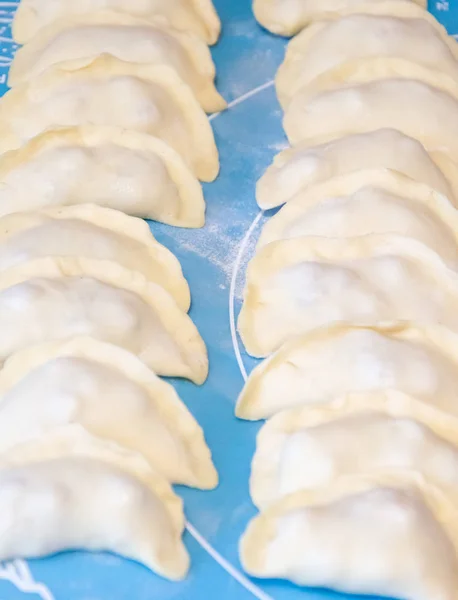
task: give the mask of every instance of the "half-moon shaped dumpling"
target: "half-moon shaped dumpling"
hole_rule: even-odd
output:
[[[18,50],[11,65],[8,78],[8,86],[13,87],[32,79],[54,65],[61,65],[62,69],[75,70],[89,65],[93,60],[102,55],[109,55],[126,62],[154,66],[166,66],[175,71],[179,78],[190,86],[205,111],[210,112],[220,111],[226,107],[226,103],[214,87],[215,69],[209,49],[199,37],[167,27],[164,21],[158,19],[156,23],[146,21],[107,11],[99,13],[85,15],[56,22],[43,29],[38,36]]]
[[[62,458],[21,466],[0,469],[0,509],[2,516],[0,527],[0,559],[5,560],[17,557],[39,557],[70,549],[107,550],[142,563],[160,575],[173,580],[180,580],[186,575],[189,565],[189,557],[181,539],[183,523],[173,519],[170,508],[170,500],[175,501],[175,494],[158,495],[157,487],[103,461],[80,458]]]
[[[109,127],[85,126],[80,128],[59,129],[45,132],[27,143],[21,148],[9,152],[0,158],[0,215],[57,206],[75,205],[90,202],[140,217],[156,220],[172,225],[186,227],[202,227],[205,220],[205,204],[201,187],[179,154],[160,139],[138,132]]]
[[[55,427],[29,439],[22,439],[15,445],[9,447],[4,443],[0,459],[0,468],[23,466],[46,461],[65,458],[81,458],[99,461],[121,470],[146,483],[155,493],[159,497],[163,499],[167,509],[174,523],[182,530],[184,522],[183,505],[181,498],[174,493],[169,482],[158,472],[154,470],[143,456],[118,444],[96,436],[90,433],[77,423],[72,423],[63,427]],[[13,441],[13,436],[9,435],[9,441]],[[9,423],[17,427],[17,423]]]
[[[172,386],[159,378],[135,356],[119,347],[89,338],[74,338],[69,341],[47,343],[27,348],[9,358],[0,373],[0,454],[17,445],[40,440],[41,446],[56,428],[65,431],[73,424],[77,424],[89,433],[127,448],[143,456],[154,469],[161,473],[168,481],[210,490],[217,485],[218,479],[202,430],[180,399]]]
[[[257,436],[257,447],[252,464],[250,490],[253,501],[257,506],[263,508],[289,494],[305,489],[314,489],[331,484],[342,477],[394,472],[400,476],[405,472],[419,473],[427,480],[445,491],[454,502],[458,502],[458,420],[446,417],[442,412],[436,416],[433,410],[422,410],[423,404],[396,392],[348,395],[328,405],[284,411],[275,416],[264,425]]]
[[[458,179],[456,175],[450,184],[440,169],[419,142],[393,129],[382,129],[362,134],[350,135],[321,144],[305,143],[285,150],[276,155],[272,164],[257,182],[256,193],[258,205],[263,209],[270,209],[289,201],[299,192],[305,190],[309,193],[310,186],[340,176],[368,169],[389,169],[405,175],[451,198],[453,185],[458,189]]]
[[[348,238],[371,234],[391,233],[408,236],[421,242],[436,252],[451,268],[458,269],[458,213],[448,200],[427,186],[394,174],[399,180],[399,194],[394,194],[376,186],[366,186],[349,195],[334,194],[315,202],[309,198],[306,190],[300,193],[265,224],[259,241],[258,248],[266,245],[270,242],[307,236],[321,236],[333,238]]]
[[[305,29],[289,43],[284,61],[277,72],[276,81],[277,94],[282,105],[286,106],[297,91],[316,77],[349,61],[359,58],[380,57],[393,57],[407,60],[436,71],[444,73],[456,79],[458,75],[458,46],[454,39],[448,37],[446,30],[433,19],[427,20],[427,13],[412,4],[410,7],[419,13],[416,18],[403,18],[365,14],[355,14],[335,20],[316,23]]]
[[[29,41],[46,26],[59,19],[96,12],[106,9],[112,10],[121,14],[154,20],[159,16],[163,17],[171,27],[196,34],[209,44],[213,44],[217,41],[221,28],[219,19],[211,0],[81,0],[69,3],[64,0],[22,0],[16,12],[12,27],[13,37],[16,42],[23,44]]]
[[[392,234],[375,234],[351,238],[302,237],[274,242],[262,248],[249,263],[247,274],[247,282],[242,309],[239,318],[239,331],[248,353],[257,357],[264,357],[278,349],[285,342],[294,336],[335,321],[351,321],[356,323],[367,324],[390,320],[406,320],[441,323],[458,332],[458,274],[446,266],[437,254],[416,240]]]
[[[433,486],[426,483],[403,483],[392,478],[369,478],[365,480],[350,480],[323,490],[299,492],[285,498],[252,521],[242,539],[240,548],[241,562],[247,572],[255,577],[288,579],[299,585],[332,588],[337,591],[365,595],[385,596],[407,600],[455,599],[458,586],[458,546],[457,511],[453,502]]]
[[[173,299],[161,286],[147,281],[140,273],[126,270],[114,262],[79,258],[42,258],[19,265],[0,274],[0,362],[4,360],[17,351],[31,345],[47,341],[58,341],[81,335],[86,335],[121,346],[137,355],[159,375],[186,377],[201,384],[207,376],[208,363],[205,345],[190,318],[180,310]]]
[[[458,335],[438,325],[425,325],[394,322],[369,326],[359,326],[343,323],[317,329],[304,336],[300,336],[284,345],[278,352],[258,365],[252,372],[238,400],[236,411],[238,417],[251,420],[267,418],[283,410],[304,405],[326,405],[346,393],[369,393],[391,389],[400,391],[458,418]]]
[[[254,0],[253,7],[256,18],[260,24],[273,33],[285,36],[291,36],[297,33],[305,27],[316,21],[331,19],[350,14],[361,13],[388,15],[415,15],[414,11],[409,9],[410,0],[321,0],[317,2],[313,0]],[[427,0],[411,0],[426,10]]]
[[[121,212],[92,205],[80,205],[60,208],[53,208],[39,212],[28,212],[16,213],[0,218],[0,272],[33,259],[49,257],[80,257],[117,262],[124,268],[141,273],[148,280],[160,285],[171,295],[182,310],[187,311],[190,305],[189,287],[183,276],[180,264],[174,255],[154,238],[148,226],[144,221],[127,216]]]
[[[172,70],[166,67],[152,67],[127,63],[108,57],[101,57],[83,69],[68,72],[54,69],[28,84],[7,92],[0,101],[0,153],[22,146],[25,142],[49,129],[86,125],[101,125],[148,133],[165,141],[181,155],[201,180],[210,181],[216,177],[219,168],[218,155],[210,123],[189,89]]]
[[[324,142],[351,134],[368,132],[384,128],[394,128],[411,137],[420,141],[428,151],[443,151],[458,163],[458,99],[443,91],[419,81],[403,79],[387,79],[332,90],[311,97],[307,94],[297,93],[289,105],[284,118],[284,127],[290,141],[294,145],[307,140],[319,138]]]
[[[417,64],[409,60],[387,57],[373,57],[351,60],[325,72],[300,88],[297,92],[303,98],[307,96],[313,97],[319,94],[340,88],[357,85],[379,80],[394,79],[402,79],[418,81],[448,93],[454,98],[458,98],[458,84],[456,79],[447,74]]]

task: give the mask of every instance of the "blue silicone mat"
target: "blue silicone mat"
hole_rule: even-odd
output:
[[[281,112],[275,96],[273,78],[284,54],[285,40],[268,34],[257,25],[251,13],[251,0],[214,0],[223,24],[223,36],[213,51],[218,74],[218,88],[229,103],[229,110],[212,118],[221,161],[221,172],[216,182],[204,186],[207,203],[207,222],[203,230],[183,230],[152,223],[151,228],[155,236],[178,256],[193,293],[191,315],[209,348],[210,372],[207,382],[200,388],[182,380],[172,382],[187,405],[203,427],[220,475],[221,485],[213,492],[176,488],[184,500],[188,522],[184,540],[193,559],[189,577],[180,584],[166,582],[139,565],[108,554],[66,553],[43,560],[21,561],[0,565],[0,600],[254,600],[343,600],[349,597],[323,591],[299,589],[281,582],[251,581],[242,574],[237,552],[238,540],[248,521],[256,513],[248,495],[249,468],[259,425],[236,420],[233,414],[236,398],[243,385],[244,375],[251,370],[255,361],[246,356],[235,334],[234,320],[240,308],[245,268],[266,215],[258,211],[254,196],[255,183],[274,155],[287,145],[281,125]],[[16,46],[12,41],[9,25],[17,3],[0,1],[0,95],[4,93],[7,70]],[[430,10],[454,33],[458,33],[458,0],[431,2]]]

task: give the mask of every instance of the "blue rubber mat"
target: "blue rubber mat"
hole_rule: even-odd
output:
[[[204,428],[221,480],[218,490],[207,492],[176,488],[184,500],[188,522],[185,541],[192,558],[191,573],[183,583],[168,583],[136,564],[108,554],[66,553],[45,560],[19,561],[2,565],[0,569],[0,600],[254,600],[342,600],[349,597],[317,590],[301,590],[285,583],[252,581],[243,575],[237,553],[238,540],[248,521],[256,513],[248,495],[249,468],[259,425],[237,421],[233,415],[235,400],[243,385],[244,375],[251,370],[255,361],[246,356],[235,334],[234,320],[239,311],[246,263],[251,254],[265,215],[259,212],[254,197],[255,182],[277,152],[286,147],[286,139],[281,126],[281,113],[273,88],[273,77],[282,60],[286,41],[266,33],[254,21],[249,0],[215,0],[223,25],[223,36],[213,51],[218,74],[218,88],[229,103],[229,110],[212,118],[221,161],[221,174],[215,183],[205,185],[207,205],[207,224],[202,230],[182,230],[152,223],[151,228],[155,236],[178,256],[190,285],[193,301],[191,315],[209,348],[210,374],[206,384],[200,388],[182,380],[172,382],[189,408]],[[0,1],[0,93],[4,93],[7,69],[16,47],[12,41],[9,25],[17,3]],[[432,2],[430,9],[453,33],[458,33],[458,0]]]

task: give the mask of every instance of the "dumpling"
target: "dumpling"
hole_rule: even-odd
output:
[[[419,142],[393,129],[383,129],[361,134],[350,135],[322,144],[305,143],[285,150],[276,155],[272,164],[258,181],[256,188],[256,196],[258,204],[262,209],[270,209],[289,201],[299,192],[306,190],[308,195],[311,186],[325,182],[333,178],[368,169],[389,169],[405,175],[418,182],[423,183],[448,197],[453,197],[452,187],[458,190],[458,177],[452,171],[453,179],[450,184],[437,165]]]
[[[180,399],[172,386],[159,378],[135,356],[119,347],[89,338],[74,338],[63,342],[51,342],[27,348],[9,358],[0,372],[0,452],[3,456],[6,451],[20,444],[40,442],[40,448],[55,429],[64,431],[59,447],[70,442],[68,432],[76,424],[89,434],[115,443],[139,454],[169,481],[209,490],[217,485],[218,479],[202,430]]]
[[[393,173],[394,177],[399,180],[399,192],[395,194],[373,185],[363,186],[350,195],[335,193],[317,201],[313,196],[313,187],[310,198],[306,190],[300,193],[265,224],[258,245],[258,249],[274,241],[309,236],[321,236],[333,238],[348,238],[371,234],[392,233],[405,236],[418,240],[436,252],[451,268],[458,269],[458,213],[448,200],[427,186],[413,181]]]
[[[187,311],[190,305],[190,294],[188,285],[183,276],[180,264],[173,254],[153,237],[148,226],[144,221],[127,216],[121,212],[92,205],[79,205],[33,212],[16,213],[0,218],[0,273],[19,264],[38,258],[53,257],[80,257],[117,262],[123,267],[141,273],[146,279],[162,286],[174,299],[182,310]]]
[[[262,248],[251,261],[248,267],[244,300],[238,323],[239,331],[248,353],[257,357],[264,357],[278,349],[285,342],[294,336],[335,321],[349,321],[365,324],[389,320],[412,320],[441,323],[458,332],[458,315],[456,309],[458,298],[458,274],[446,266],[437,254],[416,240],[392,234],[375,234],[351,238],[302,237],[274,242]]]
[[[295,145],[308,139],[320,138],[324,142],[351,134],[368,132],[384,128],[393,128],[421,142],[428,151],[442,151],[458,163],[458,99],[445,92],[419,81],[400,79],[387,79],[341,88],[310,97],[299,92],[290,103],[285,114],[283,125],[291,143]]]
[[[250,483],[251,496],[256,506],[263,508],[289,494],[305,489],[313,489],[329,485],[342,477],[394,472],[400,476],[405,472],[418,473],[448,494],[454,501],[458,502],[458,420],[444,413],[437,414],[412,398],[399,393],[388,391],[384,393],[350,394],[323,406],[311,406],[279,413],[266,423],[257,435],[257,448],[253,459]]]
[[[12,27],[13,37],[16,42],[23,44],[29,41],[45,27],[57,20],[75,15],[81,15],[96,12],[106,8],[125,15],[155,20],[159,15],[165,19],[171,27],[196,34],[209,44],[217,42],[221,27],[219,19],[211,0],[93,0],[82,0],[70,3],[63,0],[22,0],[16,12]]]
[[[29,558],[43,556],[70,549],[85,549],[93,551],[107,550],[142,563],[163,577],[174,580],[183,579],[189,568],[189,557],[181,539],[183,523],[173,519],[170,509],[170,492],[165,496],[158,494],[157,487],[103,461],[80,458],[64,458],[0,469],[0,560],[22,557]]]
[[[457,391],[458,387],[458,335],[436,324],[431,325],[390,322],[369,326],[358,326],[346,323],[342,323],[320,328],[288,342],[275,354],[258,365],[252,372],[238,400],[236,411],[238,417],[251,420],[267,418],[283,410],[306,405],[326,405],[346,393],[369,393],[391,389],[400,391],[432,406],[437,410],[458,417]]]
[[[62,427],[55,427],[30,439],[20,441],[17,445],[9,447],[4,443],[0,457],[0,468],[23,466],[41,462],[65,458],[81,458],[99,461],[124,472],[145,483],[154,491],[156,496],[162,499],[173,522],[182,529],[184,524],[183,503],[180,497],[174,493],[168,481],[158,472],[154,470],[144,457],[137,453],[124,447],[91,434],[77,423],[72,423]],[[9,441],[13,440],[10,434]]]
[[[146,134],[109,127],[85,126],[80,128],[59,129],[46,132],[33,139],[23,147],[12,151],[0,157],[0,216],[22,211],[81,204],[89,202],[124,212],[131,215],[155,220],[180,227],[202,227],[205,220],[205,204],[201,187],[178,153],[159,139]]]
[[[458,587],[458,547],[457,512],[453,502],[438,490],[424,482],[403,483],[391,478],[369,478],[365,480],[352,480],[315,492],[302,491],[287,497],[253,520],[248,526],[240,545],[241,562],[247,572],[255,577],[287,579],[302,586],[327,587],[340,592],[368,595],[395,597],[404,600],[455,600]]]
[[[13,353],[30,345],[48,341],[58,341],[81,335],[86,335],[118,345],[134,353],[157,373],[161,375],[187,377],[199,384],[205,380],[209,368],[205,345],[190,318],[178,308],[172,297],[159,285],[148,282],[141,274],[126,270],[114,262],[79,258],[42,258],[19,265],[0,274],[0,361],[4,361]]]
[[[210,181],[216,177],[219,169],[218,155],[211,126],[190,90],[170,68],[130,64],[107,57],[101,57],[83,69],[72,71],[52,70],[36,80],[6,93],[0,101],[0,152],[5,152],[19,147],[32,138],[49,129],[86,125],[102,125],[147,133],[163,140],[180,154],[200,179]]]
[[[360,58],[379,57],[391,57],[403,59],[423,66],[437,72],[444,73],[455,79],[458,75],[458,45],[436,21],[426,19],[427,13],[415,7],[419,14],[414,18],[400,18],[393,16],[379,16],[367,14],[355,14],[332,21],[319,22],[309,26],[289,43],[285,58],[276,75],[276,88],[281,105],[286,106],[298,90],[318,76],[348,61]]]
[[[14,87],[35,77],[54,65],[60,65],[62,69],[76,70],[89,65],[95,58],[106,54],[127,62],[152,66],[166,66],[175,71],[179,78],[190,86],[205,111],[210,112],[220,111],[226,107],[226,103],[214,87],[215,69],[209,49],[203,41],[196,36],[169,28],[160,20],[154,23],[107,11],[100,13],[84,15],[56,22],[43,29],[38,36],[17,51],[9,70],[8,85]]]
[[[317,2],[313,0],[254,0],[253,7],[256,18],[260,24],[273,33],[285,36],[292,36],[305,27],[316,21],[335,18],[349,14],[357,13],[396,14],[415,14],[414,10],[409,6],[411,0],[394,0],[321,0]],[[427,5],[427,0],[413,0],[411,1],[426,9]]]
[[[300,94],[302,98],[315,96],[319,94],[337,89],[380,80],[393,79],[402,79],[418,81],[448,93],[454,98],[458,98],[458,85],[457,80],[444,73],[433,70],[404,59],[384,57],[357,59],[346,62],[320,75],[299,89],[296,93]]]

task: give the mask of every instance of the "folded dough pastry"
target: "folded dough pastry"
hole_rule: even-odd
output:
[[[458,178],[452,170],[453,179],[449,181],[436,163],[437,155],[431,157],[417,140],[409,137],[394,129],[382,129],[366,133],[345,136],[326,143],[304,143],[281,152],[275,156],[273,162],[257,182],[256,193],[258,205],[263,209],[270,209],[289,201],[298,193],[306,189],[308,195],[312,186],[340,176],[348,175],[362,170],[375,169],[396,171],[419,183],[423,183],[444,195],[453,198],[453,189],[458,190]]]
[[[455,600],[458,587],[458,537],[456,508],[447,496],[426,482],[404,482],[391,478],[373,478],[349,480],[315,492],[299,492],[285,498],[252,521],[242,539],[240,549],[242,564],[249,574],[257,577],[288,579],[300,585],[332,588],[337,591],[357,594],[395,597],[404,600]]]
[[[9,456],[16,456],[14,448],[19,445],[31,448],[38,442],[42,448],[55,430],[59,433],[59,449],[70,443],[80,444],[81,433],[78,429],[75,436],[70,435],[77,425],[83,432],[129,449],[140,455],[169,481],[209,490],[217,485],[218,477],[201,429],[172,386],[159,378],[133,354],[116,346],[98,341],[92,338],[74,338],[63,342],[50,342],[27,348],[9,358],[0,373],[0,452],[3,456],[10,448]]]
[[[0,559],[5,560],[18,557],[39,557],[70,549],[107,550],[140,562],[162,576],[174,580],[185,578],[189,565],[189,557],[181,539],[183,520],[174,519],[171,508],[177,499],[170,489],[161,490],[148,479],[142,480],[104,461],[79,457],[47,460],[26,465],[0,469],[0,507],[2,518],[0,529]]]
[[[0,218],[0,272],[33,259],[51,257],[80,257],[117,262],[123,267],[141,273],[148,280],[160,285],[171,295],[182,310],[187,311],[190,305],[190,294],[188,285],[183,276],[180,264],[174,255],[154,238],[148,226],[144,221],[127,216],[121,212],[88,204],[84,205],[53,208],[36,212],[19,212]]]
[[[458,45],[434,19],[426,20],[427,13],[412,4],[410,7],[419,13],[415,18],[399,18],[395,16],[382,16],[366,14],[355,14],[335,20],[316,23],[308,27],[289,43],[285,58],[276,75],[276,87],[278,96],[282,105],[286,106],[297,91],[302,87],[327,71],[354,59],[374,57],[382,57],[403,59],[418,64],[456,79],[458,75]]]
[[[238,400],[236,411],[238,417],[251,420],[266,418],[286,409],[308,405],[326,406],[345,393],[359,393],[366,394],[391,389],[403,392],[445,413],[458,417],[457,389],[458,383],[458,335],[435,323],[430,325],[401,322],[367,326],[358,326],[347,323],[342,323],[316,329],[287,343],[275,354],[258,365],[252,372]]]
[[[200,179],[210,181],[216,177],[219,169],[218,155],[210,123],[189,89],[170,68],[131,64],[108,57],[101,57],[84,68],[74,71],[64,71],[53,69],[34,81],[10,91],[0,100],[0,153],[22,146],[25,142],[49,129],[86,125],[101,125],[142,132],[160,138],[180,154]]]
[[[351,134],[368,132],[384,128],[393,128],[421,142],[428,151],[442,151],[458,163],[458,98],[452,96],[448,93],[419,81],[403,79],[387,79],[336,89],[310,97],[307,93],[298,92],[289,105],[284,117],[284,128],[292,145],[315,138],[321,138],[323,142],[338,138]]]
[[[394,193],[376,185],[364,186],[349,194],[341,194],[334,188],[334,192],[322,199],[313,191],[327,185],[330,189],[332,180],[310,187],[311,194],[306,190],[301,192],[265,224],[258,243],[258,249],[274,241],[310,236],[321,236],[333,238],[349,238],[371,234],[392,233],[405,236],[418,240],[436,252],[451,268],[458,269],[458,212],[446,198],[425,185],[391,172],[393,182],[398,181],[398,192]]]
[[[81,204],[89,202],[136,216],[156,220],[172,225],[186,227],[202,227],[205,220],[205,204],[201,187],[178,153],[160,139],[142,133],[110,127],[86,126],[79,128],[58,129],[46,132],[29,141],[22,148],[8,152],[0,158],[0,216],[20,211]]]
[[[274,242],[262,248],[251,261],[248,267],[244,300],[238,323],[240,334],[249,354],[260,358],[268,355],[294,336],[335,321],[350,321],[363,324],[370,324],[388,320],[406,320],[441,323],[458,332],[458,315],[456,309],[458,298],[458,274],[447,266],[435,252],[416,240],[392,234],[375,234],[351,238],[302,237]]]
[[[59,19],[96,12],[105,9],[110,9],[123,15],[134,16],[154,20],[159,16],[164,18],[170,26],[179,30],[191,32],[199,36],[209,44],[215,43],[219,36],[221,25],[217,14],[211,0],[78,0],[78,2],[67,2],[63,0],[22,0],[16,12],[12,27],[13,38],[16,42],[23,44],[29,41],[40,32],[46,26]]]
[[[308,96],[312,98],[318,94],[338,89],[381,80],[394,79],[402,79],[418,81],[448,93],[451,97],[458,98],[458,85],[457,80],[449,75],[415,63],[410,60],[381,56],[351,60],[343,63],[336,67],[329,70],[318,76],[310,82],[299,88],[296,94],[300,94],[302,99]]]
[[[251,498],[258,507],[263,508],[291,493],[305,489],[313,489],[329,485],[344,477],[393,472],[402,476],[403,472],[420,473],[424,478],[443,490],[456,503],[458,499],[458,419],[452,417],[399,392],[388,391],[347,395],[321,406],[311,406],[281,412],[266,423],[257,435],[257,448],[253,459],[250,483]]]
[[[209,49],[199,37],[167,27],[163,20],[159,19],[154,23],[117,13],[107,11],[98,13],[84,15],[58,21],[45,28],[32,40],[17,52],[11,65],[8,78],[8,86],[13,87],[32,79],[54,65],[60,65],[64,69],[74,70],[88,65],[96,58],[106,54],[130,63],[170,67],[191,88],[204,109],[208,112],[220,111],[227,105],[214,86],[215,68]]]
[[[154,491],[155,495],[164,500],[165,507],[175,525],[182,530],[184,524],[183,503],[180,497],[174,493],[168,481],[158,472],[153,469],[143,456],[118,444],[93,435],[76,422],[63,427],[55,427],[47,431],[42,435],[37,435],[32,439],[24,439],[15,445],[8,447],[4,443],[0,459],[0,471],[6,467],[14,467],[30,465],[58,459],[71,458],[83,458],[97,461],[120,470],[145,483]],[[13,441],[10,433],[8,441]]]
[[[0,361],[3,361],[16,351],[37,343],[62,340],[81,335],[86,335],[121,346],[137,355],[159,375],[187,377],[200,384],[207,376],[208,363],[205,345],[192,321],[176,304],[172,297],[159,285],[149,282],[139,273],[127,270],[113,262],[80,258],[42,258],[19,265],[0,274],[0,329],[2,333],[0,344]]]
[[[273,33],[286,36],[292,36],[305,27],[316,21],[327,19],[334,19],[345,15],[357,13],[369,13],[387,15],[416,15],[410,5],[411,0],[321,0],[317,2],[313,0],[254,0],[253,7],[256,19],[267,29]],[[426,0],[412,0],[416,4],[425,9],[427,4]]]

